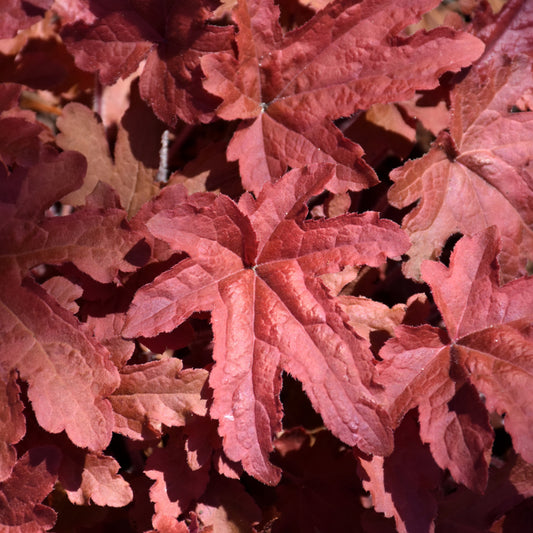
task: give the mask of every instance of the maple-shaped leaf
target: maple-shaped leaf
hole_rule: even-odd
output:
[[[41,503],[52,490],[56,481],[61,454],[57,448],[46,446],[33,448],[24,454],[17,462],[13,470],[12,476],[4,482],[0,483],[0,529],[14,533],[37,533],[51,529],[56,521],[56,512],[51,508]]]
[[[408,38],[401,35],[400,31],[438,3],[433,0],[410,0],[399,5],[392,0],[377,2],[370,1],[338,0],[329,4],[302,27],[283,35],[278,19],[279,10],[272,0],[240,0],[234,12],[234,18],[239,29],[237,36],[238,58],[227,52],[205,55],[200,62],[206,77],[203,87],[224,100],[217,110],[217,115],[226,120],[244,119],[228,147],[228,159],[239,160],[244,188],[258,193],[265,181],[276,180],[290,167],[300,167],[308,163],[328,162],[337,164],[338,179],[357,191],[375,183],[375,175],[361,159],[363,152],[359,146],[345,138],[331,121],[369,107],[373,104],[403,100],[412,97],[417,89],[430,89],[437,86],[439,76],[448,70],[455,71],[468,65],[481,54],[484,45],[475,37],[443,28],[427,33],[418,33]]]
[[[147,434],[160,433],[162,424],[169,426],[183,426],[187,416],[194,413],[201,416],[206,414],[206,400],[201,398],[200,394],[208,376],[208,371],[201,369],[183,369],[180,359],[170,358],[138,365],[126,365],[121,371],[121,384],[110,398],[115,418],[114,430],[132,439],[142,439]]]
[[[335,302],[316,276],[340,270],[347,264],[381,265],[388,257],[398,257],[408,244],[406,238],[393,222],[379,219],[376,213],[350,214],[331,219],[304,220],[307,200],[322,190],[335,175],[332,164],[292,171],[275,185],[267,185],[257,201],[246,195],[238,206],[225,195],[196,194],[173,209],[161,211],[147,222],[148,229],[158,238],[166,241],[173,249],[185,251],[190,257],[165,272],[137,293],[129,311],[124,333],[126,337],[149,336],[173,329],[196,311],[210,311],[214,338],[214,366],[209,379],[215,395],[210,414],[219,420],[219,431],[224,439],[224,450],[231,460],[240,461],[250,474],[267,483],[277,483],[280,473],[268,461],[273,435],[280,429],[282,412],[279,397],[282,369],[302,382],[307,395],[333,433],[350,445],[356,445],[368,452],[385,454],[390,451],[391,439],[387,418],[374,400],[372,391],[373,359],[367,342],[357,336],[343,321]]]
[[[524,21],[519,12],[507,31],[501,22],[489,37],[498,39],[487,43],[487,52],[472,68],[467,76],[451,92],[451,119],[448,132],[443,130],[427,154],[391,172],[391,179],[396,182],[389,192],[389,200],[395,207],[406,207],[416,202],[420,203],[403,219],[403,226],[410,235],[412,244],[404,271],[409,277],[420,278],[420,264],[425,260],[437,258],[448,238],[457,233],[471,235],[492,225],[499,226],[503,246],[500,258],[503,280],[509,280],[526,273],[526,261],[532,258],[533,242],[533,219],[532,170],[529,163],[533,157],[533,112],[513,113],[514,108],[520,97],[533,89],[533,63],[528,55],[507,56],[513,51],[526,51],[528,41],[526,32],[531,25],[532,13],[530,8]],[[503,10],[499,17],[509,23],[508,10]]]
[[[75,206],[84,205],[87,197],[97,185],[98,181],[102,181],[113,187],[120,199],[120,203],[130,216],[134,215],[142,204],[151,199],[157,192],[158,188],[155,182],[158,168],[149,168],[134,156],[127,131],[122,125],[118,126],[117,137],[112,158],[103,125],[99,123],[94,113],[82,104],[70,103],[63,109],[62,114],[57,121],[57,127],[61,132],[56,138],[57,145],[66,150],[74,150],[81,153],[86,157],[88,166],[87,173],[82,187],[64,197],[61,201]]]
[[[533,382],[531,323],[533,315],[533,283],[531,278],[521,278],[503,286],[499,285],[496,257],[500,245],[493,227],[471,238],[464,237],[456,245],[449,268],[439,263],[427,262],[422,265],[423,277],[429,284],[449,333],[427,326],[413,328],[401,327],[380,353],[384,360],[380,369],[380,381],[385,385],[392,418],[398,422],[410,408],[418,407],[420,414],[421,438],[430,444],[433,457],[442,468],[448,468],[456,480],[477,491],[483,491],[487,480],[487,466],[492,440],[486,409],[505,415],[505,428],[512,435],[515,449],[531,462],[533,452],[531,431],[533,415],[528,399]],[[485,396],[485,408],[470,384]]]
[[[62,36],[69,50],[74,55],[78,68],[98,73],[101,84],[110,85],[134,72],[141,61],[146,61],[140,79],[140,92],[143,99],[149,103],[158,117],[171,126],[176,126],[178,117],[190,123],[211,121],[218,100],[203,89],[201,83],[200,59],[205,53],[226,50],[230,47],[233,31],[231,27],[209,25],[205,22],[219,2],[212,0],[187,1],[162,4],[156,0],[145,1],[139,0],[92,0],[84,2],[97,18],[90,24],[80,21],[62,29]]]

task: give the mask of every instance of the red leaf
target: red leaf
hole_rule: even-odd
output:
[[[431,0],[411,0],[403,3],[342,0],[332,2],[302,27],[284,35],[278,22],[279,12],[273,1],[241,0],[233,14],[240,31],[237,36],[238,60],[227,52],[203,56],[202,68],[208,79],[203,83],[207,90],[224,99],[216,113],[225,120],[245,119],[228,147],[228,159],[239,160],[244,187],[257,193],[269,178],[275,182],[289,167],[300,167],[311,162],[329,162],[337,164],[338,177],[345,186],[357,191],[375,183],[373,172],[361,159],[363,152],[359,146],[347,140],[330,121],[366,108],[375,103],[384,103],[411,98],[417,89],[429,89],[437,86],[439,76],[449,70],[456,71],[469,64],[481,54],[483,47],[480,41],[469,35],[442,28],[426,34],[419,33],[409,38],[400,37],[399,32],[438,2]]]
[[[0,481],[3,481],[9,477],[17,459],[17,454],[15,449],[12,445],[17,443],[24,436],[26,429],[25,419],[23,413],[24,406],[19,397],[20,389],[16,382],[16,372],[11,372],[7,377],[6,381],[1,380],[0,397],[0,404],[4,406],[0,414],[1,427],[0,442]]]
[[[63,202],[76,206],[85,204],[87,195],[91,193],[100,180],[114,188],[120,199],[121,204],[127,211],[129,216],[134,215],[142,204],[151,199],[157,192],[158,188],[154,181],[157,174],[157,169],[149,168],[136,159],[133,153],[128,134],[122,125],[118,125],[118,130],[113,157],[110,152],[103,125],[98,122],[94,113],[86,107],[77,103],[71,103],[64,108],[62,115],[57,122],[57,126],[61,132],[56,138],[56,144],[66,150],[75,150],[86,157],[88,165],[87,174],[82,187],[63,198]]]
[[[58,449],[54,447],[38,447],[30,450],[17,461],[11,476],[7,481],[0,483],[0,527],[5,531],[16,533],[37,533],[51,529],[54,525],[56,520],[56,514],[54,510],[41,503],[52,490],[56,480],[61,455]]]
[[[196,512],[203,526],[208,526],[201,530],[202,532],[231,533],[238,531],[244,533],[255,533],[255,529],[251,526],[258,523],[261,516],[260,511],[253,499],[246,491],[242,484],[235,480],[226,478],[222,476],[212,476],[207,488],[196,508]]]
[[[113,421],[111,405],[106,399],[119,384],[118,372],[110,361],[108,351],[85,333],[79,322],[50,298],[40,287],[31,282],[19,288],[19,279],[5,270],[3,276],[2,296],[0,304],[0,328],[3,350],[2,365],[5,370],[18,369],[21,378],[29,383],[28,395],[40,426],[55,434],[64,430],[76,445],[94,450],[103,450],[110,441]]]
[[[127,365],[121,369],[121,383],[110,398],[115,418],[114,431],[133,439],[141,439],[147,435],[160,432],[162,424],[169,427],[184,425],[187,416],[193,413],[199,415],[206,415],[206,400],[201,398],[200,394],[208,376],[207,370],[199,369],[183,369],[180,359],[171,358],[138,365]]]
[[[191,470],[187,463],[186,458],[183,435],[174,430],[171,435],[165,447],[156,449],[153,454],[149,457],[145,473],[149,478],[155,480],[150,490],[150,499],[155,503],[155,513],[153,519],[154,528],[158,528],[158,522],[171,518],[177,518],[181,513],[186,512],[191,504],[203,494],[209,480],[209,470],[208,465],[196,470]]]
[[[375,510],[395,519],[398,533],[426,532],[433,531],[432,524],[437,512],[436,491],[441,482],[442,473],[433,460],[427,447],[418,438],[418,429],[415,417],[411,414],[405,418],[395,433],[394,453],[387,457],[374,457],[370,460],[360,458],[361,467],[367,475],[363,477],[363,487],[371,493]]]
[[[20,85],[13,83],[2,83],[0,86],[0,112],[8,110],[16,106],[21,92],[22,87]]]
[[[388,342],[379,355],[385,360],[381,367],[380,381],[386,385],[386,395],[389,400],[391,416],[397,425],[411,408],[418,407],[422,442],[429,443],[434,458],[442,469],[448,468],[455,480],[477,491],[483,491],[487,483],[488,471],[488,460],[493,438],[486,411],[476,394],[467,383],[460,388],[451,378],[450,351],[446,345],[447,339],[437,330],[425,326],[417,328],[397,328],[396,338]]]
[[[512,113],[512,107],[531,86],[532,62],[524,56],[510,60],[505,57],[498,57],[491,62],[482,61],[474,66],[467,77],[452,92],[452,118],[449,132],[442,132],[428,153],[420,159],[409,162],[391,173],[391,178],[397,183],[390,189],[389,200],[395,207],[406,207],[420,199],[420,204],[404,218],[403,226],[410,235],[412,244],[404,270],[409,277],[419,278],[422,260],[436,258],[449,237],[456,233],[470,235],[496,224],[501,231],[503,248],[500,259],[504,281],[526,273],[526,260],[531,257],[533,248],[531,178],[529,163],[533,156],[533,112]]]
[[[378,219],[375,213],[342,216],[326,220],[304,220],[306,200],[321,191],[333,175],[332,165],[290,172],[277,185],[267,186],[255,204],[249,202],[246,209],[255,211],[248,217],[226,196],[194,195],[178,207],[158,213],[146,225],[157,238],[165,240],[175,249],[187,252],[190,257],[164,273],[137,293],[129,312],[124,332],[125,336],[152,335],[173,329],[195,311],[211,311],[214,336],[214,358],[216,363],[209,381],[215,392],[211,415],[218,419],[226,453],[232,461],[241,461],[250,474],[267,483],[276,483],[280,474],[268,461],[268,454],[272,449],[272,435],[280,429],[281,409],[279,398],[282,369],[302,381],[306,392],[330,429],[344,441],[372,453],[388,454],[391,442],[387,418],[374,400],[372,391],[373,358],[366,342],[354,334],[344,323],[332,298],[315,276],[337,271],[347,264],[379,264],[402,253],[406,245],[404,237],[393,222]]]
[[[363,509],[359,502],[361,494],[361,483],[357,470],[357,462],[351,451],[325,430],[310,435],[301,428],[295,428],[284,432],[275,442],[275,447],[282,457],[276,461],[283,469],[285,475],[276,489],[279,518],[275,521],[273,530],[281,532],[286,531],[351,531],[355,523],[359,525]]]
[[[490,470],[490,476],[487,488],[483,495],[474,493],[463,487],[459,487],[440,501],[436,525],[436,533],[447,533],[451,531],[459,533],[484,533],[490,529],[496,531],[492,526],[497,519],[507,514],[512,510],[517,508],[521,502],[525,502],[526,507],[531,509],[531,499],[533,495],[533,466],[514,454],[509,454],[505,463],[501,465],[501,461],[495,461]],[[504,521],[503,533],[511,533],[528,530],[507,528]]]
[[[132,500],[132,491],[129,485],[118,473],[119,465],[113,458],[99,453],[93,453],[74,445],[64,433],[53,435],[40,428],[30,412],[27,416],[28,432],[18,447],[22,450],[29,449],[30,451],[37,446],[49,446],[61,451],[61,458],[58,473],[58,480],[69,501],[77,505],[88,505],[92,502],[100,506],[121,507],[126,505]]]
[[[423,277],[430,286],[451,338],[450,356],[465,368],[470,379],[479,391],[485,395],[487,408],[505,415],[505,428],[512,436],[515,449],[529,462],[533,462],[533,410],[528,399],[533,386],[533,342],[531,328],[533,316],[533,278],[520,278],[503,286],[499,286],[496,258],[499,246],[495,228],[491,228],[471,238],[464,238],[457,244],[451,259],[449,269],[438,263],[424,263],[422,267]]]
[[[112,421],[111,406],[105,398],[118,386],[118,372],[110,360],[108,351],[93,339],[76,319],[27,276],[35,265],[70,262],[99,281],[110,282],[115,278],[119,268],[132,269],[122,258],[139,237],[120,227],[126,213],[117,209],[104,210],[88,207],[66,217],[44,217],[44,210],[60,197],[78,187],[85,170],[83,156],[72,152],[58,153],[50,147],[38,143],[37,162],[29,167],[13,164],[13,172],[0,181],[2,222],[0,270],[1,277],[0,328],[3,348],[3,375],[17,369],[21,378],[29,383],[28,395],[40,424],[49,431],[55,433],[65,430],[75,444],[97,451],[106,447],[111,437]]]
[[[524,53],[529,53],[532,49],[533,25],[533,6],[526,0],[508,0],[499,13],[495,14],[485,6],[477,12],[472,24],[474,33],[488,45],[482,60],[489,61],[498,56],[514,56]]]
[[[206,53],[229,49],[232,32],[230,27],[213,26],[205,24],[217,2],[210,0],[192,2],[175,2],[168,8],[153,0],[148,2],[123,0],[105,1],[90,1],[90,9],[97,18],[92,24],[78,22],[63,29],[62,36],[80,68],[98,73],[100,81],[108,86],[134,72],[141,61],[146,60],[140,81],[141,96],[151,105],[156,115],[172,127],[176,125],[178,117],[187,122],[207,122],[211,119],[218,100],[203,90],[201,80],[200,58]]]
[[[41,285],[59,304],[72,314],[76,314],[79,310],[79,307],[75,300],[82,296],[83,290],[77,285],[65,278],[60,276],[54,276],[46,281]]]
[[[7,39],[15,36],[18,31],[29,27],[40,20],[52,3],[52,0],[27,0],[23,2],[19,0],[3,0],[0,9],[0,39]]]
[[[424,279],[429,283],[451,338],[447,339],[443,332],[427,326],[397,329],[396,338],[388,342],[380,354],[384,360],[380,367],[380,381],[386,385],[386,395],[389,399],[391,417],[398,422],[409,409],[417,406],[420,412],[421,438],[430,444],[432,453],[441,468],[448,468],[455,479],[474,490],[483,491],[487,480],[487,466],[492,440],[492,436],[485,409],[467,382],[471,383],[485,396],[486,408],[506,414],[505,421],[506,430],[512,435],[515,447],[527,458],[531,457],[531,427],[533,415],[527,399],[533,383],[532,366],[533,345],[529,331],[533,309],[531,305],[533,286],[530,278],[522,278],[500,288],[495,260],[498,248],[494,227],[472,238],[463,238],[455,247],[449,270],[443,264],[426,262],[422,267]]]

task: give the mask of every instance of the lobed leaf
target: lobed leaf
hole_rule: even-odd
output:
[[[392,417],[398,422],[409,409],[418,407],[420,414],[420,430],[423,441],[430,444],[433,456],[441,468],[448,468],[456,480],[475,490],[482,491],[486,485],[488,460],[492,442],[492,431],[489,425],[486,411],[470,384],[484,395],[486,408],[505,415],[505,428],[513,437],[514,445],[526,459],[531,456],[530,441],[531,413],[527,399],[532,382],[531,356],[533,347],[530,329],[533,308],[531,304],[531,278],[521,278],[500,288],[495,260],[498,249],[495,227],[473,237],[461,239],[454,250],[449,269],[439,263],[426,262],[423,266],[423,276],[430,286],[450,336],[428,326],[413,328],[401,327],[396,332],[396,338],[388,342],[380,354],[384,360],[380,370],[380,381],[385,384]]]
[[[20,399],[20,388],[16,382],[16,373],[11,371],[6,380],[2,379],[0,397],[5,408],[0,415],[1,424],[2,430],[0,436],[0,481],[4,481],[10,476],[17,459],[16,449],[13,445],[20,441],[24,435],[26,430],[25,418],[23,414],[24,406]]]
[[[531,177],[529,162],[533,154],[531,139],[533,116],[531,112],[514,113],[513,108],[521,96],[532,89],[532,64],[529,56],[517,54],[523,49],[515,44],[519,34],[527,44],[528,25],[516,20],[511,27],[496,42],[491,42],[486,54],[474,65],[468,74],[453,90],[451,96],[451,120],[449,132],[442,132],[428,153],[418,160],[410,161],[390,174],[395,183],[389,192],[389,200],[395,207],[406,207],[418,201],[418,205],[404,218],[403,226],[411,237],[412,245],[404,271],[409,277],[420,278],[420,266],[424,260],[436,258],[449,237],[457,233],[472,235],[492,225],[499,226],[503,246],[500,258],[503,279],[507,281],[525,274],[527,261],[533,248]],[[493,48],[509,51],[510,56],[495,53]],[[504,9],[500,16],[506,20],[508,13]],[[531,17],[525,6],[527,16]]]
[[[5,271],[0,308],[0,329],[4,349],[2,357],[2,371],[18,370],[20,377],[28,383],[28,395],[39,424],[48,431],[55,433],[65,430],[70,438],[76,445],[96,451],[104,449],[110,441],[113,422],[111,406],[107,398],[119,384],[119,377],[116,368],[111,362],[107,350],[85,333],[80,323],[51,299],[47,294],[34,283],[26,283],[24,287],[19,287],[19,278]]]
[[[13,470],[12,476],[6,481],[0,483],[0,524],[3,529],[15,533],[36,533],[49,530],[55,525],[57,515],[55,511],[48,506],[41,503],[52,490],[57,477],[58,468],[61,455],[57,448],[44,446],[31,449],[18,460]]]
[[[85,106],[75,103],[70,103],[64,109],[62,115],[56,123],[61,132],[56,138],[57,145],[66,150],[74,150],[86,156],[88,167],[83,186],[79,189],[63,198],[64,202],[76,206],[85,204],[86,198],[93,190],[99,181],[103,181],[112,187],[118,194],[121,204],[131,216],[135,214],[142,204],[150,200],[157,192],[158,188],[155,182],[157,169],[147,167],[134,156],[127,131],[119,124],[113,158],[110,152],[103,125],[98,122],[96,116]]]
[[[240,0],[234,12],[234,18],[239,28],[237,38],[238,55],[236,59],[228,52],[206,55],[201,60],[202,68],[206,75],[205,88],[224,100],[217,110],[217,115],[226,120],[244,119],[228,147],[228,159],[239,161],[244,188],[258,193],[265,182],[278,180],[288,167],[300,167],[312,163],[335,163],[340,183],[353,190],[360,190],[376,183],[372,170],[362,161],[363,151],[358,145],[346,139],[330,121],[369,107],[373,104],[403,100],[412,97],[417,89],[429,89],[437,86],[439,76],[449,70],[456,71],[468,65],[482,53],[483,44],[468,34],[459,34],[444,28],[406,38],[399,36],[399,32],[437,2],[415,0],[402,3],[343,0],[331,3],[303,26],[284,35],[278,22],[279,12],[273,1]],[[334,192],[340,192],[342,186],[333,184]]]
[[[206,401],[199,396],[208,376],[207,370],[199,369],[182,369],[182,363],[177,359],[165,359],[138,365],[127,365],[121,369],[121,383],[110,398],[115,417],[114,430],[132,439],[142,439],[150,430],[157,433],[161,431],[163,424],[168,427],[184,425],[187,417],[193,413],[201,416],[206,414]]]
[[[194,2],[177,2],[167,7],[156,1],[116,0],[110,2],[98,1],[85,2],[96,19],[90,23],[78,21],[62,29],[62,37],[80,69],[96,72],[104,85],[110,85],[134,72],[141,61],[145,61],[140,80],[140,92],[142,97],[152,108],[158,117],[172,127],[176,125],[178,118],[190,123],[211,121],[218,100],[202,89],[201,82],[200,58],[206,53],[229,49],[232,32],[231,28],[204,24],[217,2],[210,0]]]
[[[279,397],[282,370],[289,372],[302,382],[309,397],[329,428],[344,441],[370,452],[386,454],[390,447],[388,420],[371,393],[373,369],[372,356],[367,344],[346,326],[334,301],[315,277],[322,273],[337,271],[347,264],[379,264],[389,257],[399,256],[406,246],[405,238],[393,223],[379,220],[375,214],[347,215],[328,220],[306,221],[281,217],[300,216],[307,199],[324,185],[326,175],[332,176],[331,167],[317,167],[314,173],[307,170],[295,170],[260,196],[254,214],[247,216],[226,196],[195,195],[175,209],[161,211],[146,224],[154,236],[169,243],[172,248],[187,252],[191,257],[173,267],[137,293],[128,314],[123,335],[131,337],[138,335],[150,336],[173,329],[194,311],[211,310],[215,365],[211,372],[210,383],[214,390],[214,401],[209,413],[219,420],[219,431],[224,439],[224,449],[230,460],[242,462],[245,469],[260,480],[273,484],[279,479],[279,471],[268,462],[268,454],[272,449],[272,437],[280,428],[282,412]],[[267,208],[275,197],[290,199],[277,215]],[[293,188],[298,176],[305,185],[295,198]]]

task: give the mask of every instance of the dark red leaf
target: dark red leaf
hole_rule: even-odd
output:
[[[56,481],[61,454],[56,447],[38,447],[30,450],[18,460],[9,479],[0,484],[0,527],[6,531],[17,533],[37,533],[51,529],[54,525],[56,520],[56,511],[41,503],[51,491]]]
[[[17,459],[17,454],[15,449],[12,445],[17,443],[24,436],[26,429],[25,419],[23,413],[24,406],[19,396],[20,389],[16,382],[16,372],[11,372],[6,378],[0,381],[0,404],[4,406],[0,416],[1,422],[0,445],[0,481],[3,481],[9,477]]]
[[[418,428],[413,411],[403,421],[395,433],[394,453],[387,457],[374,457],[370,459],[359,459],[363,472],[363,487],[371,493],[375,510],[395,519],[398,533],[432,532],[432,525],[437,513],[436,491],[442,480],[442,472],[435,463],[428,448],[418,439]]]
[[[140,94],[151,106],[158,117],[171,126],[175,126],[178,118],[190,123],[210,121],[218,100],[204,90],[201,85],[200,59],[204,54],[228,49],[233,30],[229,27],[207,25],[206,21],[217,3],[212,0],[203,0],[195,2],[175,2],[168,6],[156,1],[126,0],[101,1],[90,1],[89,8],[96,17],[93,23],[78,22],[63,29],[62,36],[80,68],[98,73],[100,81],[107,86],[134,72],[141,61],[145,60],[140,82]]]

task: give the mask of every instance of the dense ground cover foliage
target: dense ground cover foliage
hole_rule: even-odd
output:
[[[533,1],[341,0],[7,0],[0,3],[0,421],[0,530],[12,533],[93,531],[224,532],[519,532],[533,524],[533,204]]]

